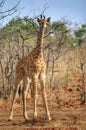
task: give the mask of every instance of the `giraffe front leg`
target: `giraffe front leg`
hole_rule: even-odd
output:
[[[36,119],[37,115],[37,87],[38,79],[38,75],[35,74],[32,78],[33,91],[34,104],[34,116],[33,114],[34,121]]]
[[[45,89],[45,79],[46,77],[44,73],[42,73],[40,79],[40,81],[42,89],[42,95],[45,107],[46,113],[49,121],[50,120],[51,120],[50,112],[49,111],[47,101],[47,95]]]
[[[29,81],[28,77],[25,76],[23,79],[23,88],[22,93],[23,105],[23,114],[26,121],[28,120],[28,118],[26,108],[26,99],[29,86]]]
[[[8,121],[12,121],[13,119],[13,112],[14,104],[17,96],[18,88],[19,90],[19,86],[20,85],[16,86],[13,96],[13,100],[11,109]]]

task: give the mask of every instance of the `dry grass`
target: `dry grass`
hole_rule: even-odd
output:
[[[86,105],[79,105],[75,107],[76,106],[69,106],[64,104],[60,105],[57,103],[57,99],[55,94],[50,92],[48,92],[48,102],[51,115],[52,119],[52,121],[48,121],[46,118],[45,113],[41,96],[39,94],[38,103],[38,117],[35,121],[35,122],[32,121],[33,111],[33,99],[27,99],[27,108],[29,120],[28,122],[25,122],[23,117],[22,110],[22,103],[21,99],[17,99],[15,104],[14,111],[14,120],[11,122],[6,121],[8,120],[9,113],[11,106],[11,100],[9,99],[8,101],[2,100],[0,102],[0,130],[19,130],[19,129],[24,130],[85,130],[86,128]],[[53,96],[50,96],[51,95]]]

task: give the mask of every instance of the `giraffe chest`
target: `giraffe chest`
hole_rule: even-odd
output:
[[[28,63],[28,67],[27,65],[29,71],[32,72],[40,72],[44,70],[45,70],[45,65],[44,61],[42,61],[39,59],[35,59],[33,60]]]
[[[17,75],[21,75],[21,77],[24,75],[26,75],[30,77],[31,77],[32,73],[40,73],[46,70],[44,69],[46,68],[44,60],[41,58],[40,59],[38,58],[26,57],[26,58],[24,61],[23,59],[18,62],[16,67],[16,71]],[[17,74],[17,72],[18,72],[18,73]]]

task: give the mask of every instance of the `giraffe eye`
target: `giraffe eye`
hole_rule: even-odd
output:
[[[41,22],[39,22],[39,25],[41,25]]]
[[[40,19],[38,18],[37,17],[37,22],[40,23]]]

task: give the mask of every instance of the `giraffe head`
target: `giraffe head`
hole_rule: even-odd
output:
[[[40,18],[37,18],[37,20],[40,26],[41,26],[45,28],[46,28],[47,23],[50,22],[50,17],[46,19],[44,15],[42,16],[41,14]]]

